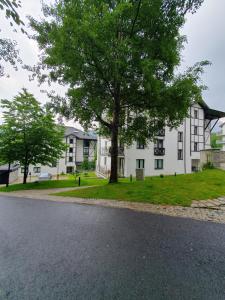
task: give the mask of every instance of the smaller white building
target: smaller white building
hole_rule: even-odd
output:
[[[30,165],[28,172],[29,176],[38,176],[39,174],[44,172],[52,174],[54,176],[62,174],[72,173],[81,166],[84,160],[93,161],[95,158],[95,154],[97,139],[96,135],[92,132],[84,132],[80,130],[73,127],[65,127],[65,132],[64,141],[67,145],[67,149],[62,157],[51,166],[41,165],[40,164],[34,165]],[[22,177],[24,172],[24,168],[22,166],[19,171],[19,176]]]

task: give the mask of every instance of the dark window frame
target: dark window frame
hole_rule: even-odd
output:
[[[40,173],[41,173],[41,167],[35,167],[37,166],[33,167],[33,171],[35,174]]]
[[[178,142],[183,142],[183,132],[182,131],[178,131]]]
[[[145,159],[136,159],[136,168],[139,169],[143,169],[144,171],[145,167]],[[143,166],[142,168],[141,166],[141,161]]]
[[[194,142],[194,152],[198,152],[199,151],[198,148],[198,142]]]
[[[144,150],[145,149],[145,145],[141,143],[141,142],[137,140],[136,145],[136,149],[139,149]]]
[[[163,170],[164,168],[164,160],[162,159],[155,159],[155,170]],[[160,168],[160,166],[159,161],[163,162],[162,163]]]
[[[183,149],[178,149],[178,160],[183,160]]]
[[[198,135],[198,126],[195,125],[194,128],[194,135]]]
[[[198,119],[198,109],[194,109],[194,119]]]

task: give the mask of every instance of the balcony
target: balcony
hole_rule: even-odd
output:
[[[165,135],[165,129],[160,129],[156,134],[156,136],[164,137]]]
[[[165,154],[165,148],[163,148],[155,147],[154,150],[154,155],[157,156],[164,156]]]

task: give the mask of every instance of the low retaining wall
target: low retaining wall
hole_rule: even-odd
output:
[[[200,156],[200,160],[201,166],[202,166],[207,163],[210,162],[217,168],[219,168],[225,170],[225,151],[222,151],[218,149],[207,149],[209,150],[205,150],[201,151]]]

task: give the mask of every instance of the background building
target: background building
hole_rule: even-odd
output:
[[[61,159],[55,162],[55,164],[51,166],[44,166],[39,164],[35,165],[30,165],[28,174],[31,176],[38,176],[40,173],[47,172],[53,175],[61,174],[72,173],[78,168],[79,168],[85,159],[92,162],[95,158],[96,145],[97,141],[97,136],[92,132],[84,132],[80,130],[73,127],[65,127],[65,136],[64,138],[67,145],[67,149]],[[23,176],[24,170],[22,166],[19,171],[19,177]]]
[[[182,174],[194,172],[200,169],[200,151],[211,148],[210,143],[210,139],[211,131],[215,125],[212,126],[212,121],[224,117],[225,113],[211,109],[203,102],[201,103],[192,105],[189,111],[189,115],[177,129],[172,129],[166,128],[161,130],[152,142],[151,141],[145,146],[138,141],[134,142],[131,146],[127,147],[120,145],[119,149],[118,166],[118,172],[121,177],[127,177],[131,175],[136,176],[136,169],[144,169],[144,175],[149,176],[163,174]],[[101,136],[98,137],[97,156],[97,171],[99,175],[105,176],[109,176],[111,163],[110,152],[111,143],[109,139]]]

